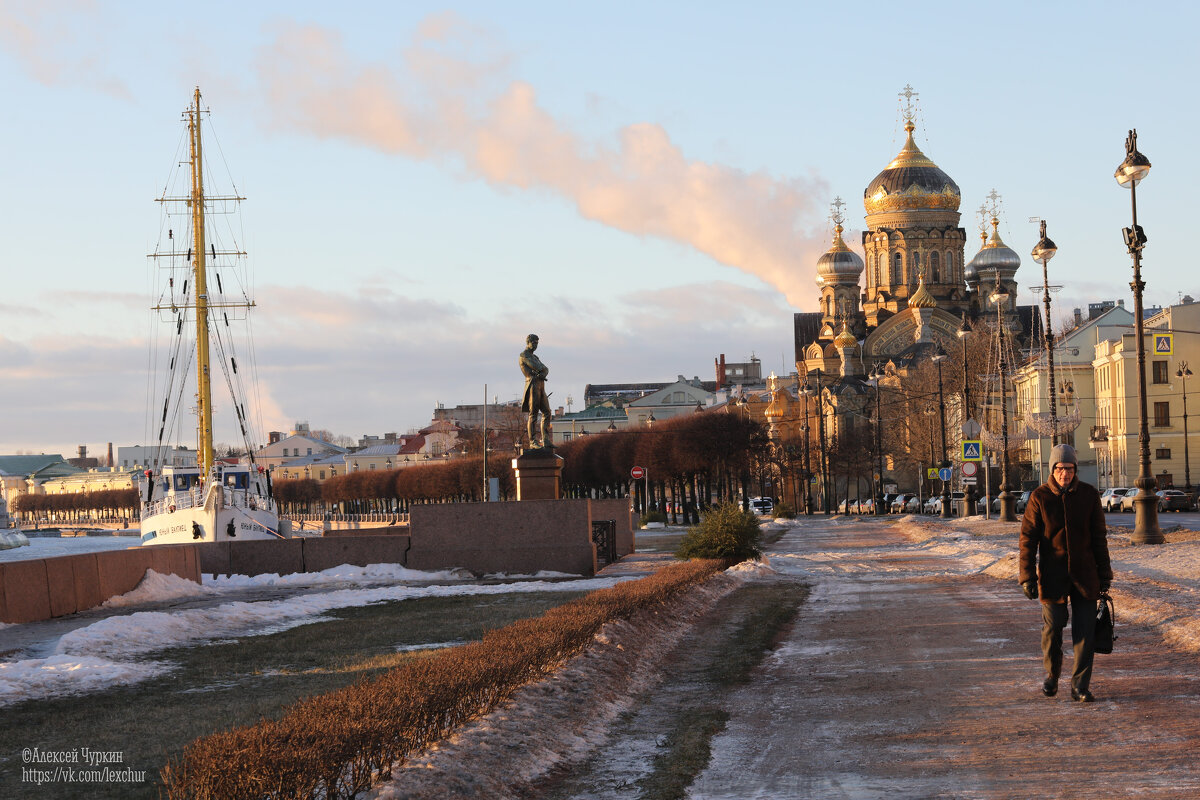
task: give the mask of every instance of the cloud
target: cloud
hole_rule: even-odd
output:
[[[534,87],[520,80],[503,81],[508,58],[490,53],[484,34],[449,13],[428,18],[419,28],[399,65],[360,61],[347,52],[338,33],[319,27],[281,23],[256,61],[270,126],[324,138],[338,138],[406,157],[448,163],[503,190],[539,191],[572,201],[581,216],[629,233],[676,241],[761,279],[784,294],[794,306],[811,305],[813,266],[821,251],[822,201],[829,191],[820,177],[786,178],[688,158],[660,125],[644,122],[627,125],[609,139],[589,139],[567,128],[540,105]]]
[[[39,0],[0,0],[0,46],[14,56],[32,78],[47,86],[85,86],[124,100],[131,100],[131,93],[123,82],[109,74],[100,67],[101,53],[94,43],[107,39],[96,4],[87,0],[66,0],[50,3]]]
[[[531,299],[496,316],[477,317],[450,304],[422,297],[381,297],[372,285],[351,286],[339,294],[295,288],[263,287],[254,326],[256,359],[239,357],[241,372],[252,393],[247,408],[253,420],[261,419],[260,439],[269,430],[285,430],[298,420],[352,436],[398,430],[429,420],[436,405],[481,402],[485,383],[490,397],[513,400],[523,387],[516,360],[529,331],[542,334],[541,354],[551,369],[552,404],[564,405],[568,394],[581,401],[585,383],[674,379],[677,374],[709,376],[711,360],[724,351],[737,361],[756,351],[764,358],[790,337],[790,318],[776,294],[720,282],[687,285],[651,298],[636,292],[612,301],[597,301],[572,307]],[[158,421],[148,422],[149,395],[147,340],[82,336],[0,340],[0,453],[22,450],[74,452],[75,445],[143,444],[156,437]],[[233,415],[224,408],[224,377],[215,380],[216,440],[234,443]],[[285,321],[298,308],[323,304],[334,310],[318,321]],[[195,434],[187,421],[179,425],[178,443],[191,444]],[[189,406],[195,388],[189,381],[180,390],[184,406]]]

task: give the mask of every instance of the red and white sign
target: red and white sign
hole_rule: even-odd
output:
[[[645,471],[642,467],[638,466],[634,466],[631,470],[631,476],[634,480],[638,480],[642,479],[645,475]]]
[[[972,477],[976,475],[978,471],[978,462],[968,461],[962,463],[961,470],[964,477]]]

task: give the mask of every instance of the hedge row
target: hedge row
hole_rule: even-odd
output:
[[[373,680],[300,701],[286,708],[283,717],[196,739],[162,770],[167,797],[200,800],[238,798],[351,798],[390,776],[393,768],[471,720],[492,711],[523,685],[550,673],[587,646],[605,623],[663,603],[722,569],[724,561],[699,560],[670,565],[649,577],[594,592],[535,617],[487,633],[481,641],[443,650],[420,657]]]

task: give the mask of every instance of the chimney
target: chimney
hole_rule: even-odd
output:
[[[1074,323],[1076,327],[1080,326],[1082,323],[1082,308],[1073,308],[1074,316]]]
[[[1117,303],[1119,307],[1120,307],[1124,308],[1125,302],[1124,304],[1124,299],[1118,299]]]
[[[106,466],[110,468],[115,466],[113,450],[113,445],[110,441],[107,445],[107,462]]]
[[[78,458],[82,460],[87,458],[87,445],[79,445],[78,448]]]
[[[725,369],[725,354],[720,354],[719,359],[715,360],[716,384],[716,389],[719,390],[725,385],[725,378],[726,374]]]

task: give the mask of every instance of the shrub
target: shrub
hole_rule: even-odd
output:
[[[664,523],[668,522],[668,517],[663,511],[650,511],[645,513],[641,517],[640,524],[644,526],[649,523]]]
[[[679,558],[697,558],[720,559],[728,563],[735,563],[749,559],[757,559],[761,556],[759,523],[754,513],[744,511],[736,504],[725,504],[715,508],[703,517],[699,525],[691,528],[683,538],[675,554]]]
[[[774,507],[773,517],[777,519],[794,519],[796,516],[796,511],[786,504],[782,503]]]

